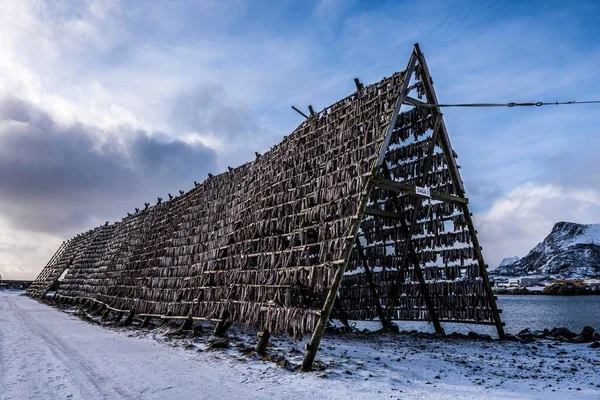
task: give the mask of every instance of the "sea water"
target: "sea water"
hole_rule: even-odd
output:
[[[600,295],[576,296],[522,295],[498,295],[497,305],[503,311],[500,315],[501,319],[505,324],[505,333],[518,334],[522,329],[538,330],[551,329],[555,327],[564,327],[579,334],[585,326],[591,326],[600,332]],[[472,331],[497,337],[497,332],[495,326],[442,322],[446,335],[454,332],[465,333]],[[432,324],[427,322],[395,321],[401,330],[415,330],[425,332],[435,332]],[[377,321],[356,321],[356,327],[360,329],[366,328],[370,330],[376,330],[381,328],[381,323]]]

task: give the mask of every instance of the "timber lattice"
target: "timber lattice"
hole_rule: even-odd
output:
[[[440,322],[449,321],[496,325],[501,338],[504,334],[455,158],[440,109],[418,105],[438,103],[424,57],[416,44],[406,69],[369,86],[356,85],[358,91],[317,113],[312,113],[291,135],[255,160],[208,179],[182,195],[136,212],[120,221],[87,231],[63,243],[26,293],[41,298],[58,283],[57,294],[67,298],[94,299],[115,309],[150,315],[177,316],[217,320],[227,311],[231,319],[271,333],[287,333],[296,337],[313,332],[303,368],[309,370],[329,317],[362,320],[379,318],[385,328],[394,320],[432,320],[439,334],[443,332]],[[429,188],[430,197],[415,194],[419,187]]]

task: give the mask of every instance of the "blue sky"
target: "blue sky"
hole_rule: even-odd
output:
[[[62,1],[4,0],[0,5],[0,274],[11,277],[34,277],[61,242],[82,230],[120,217],[143,203],[192,186],[192,181],[252,159],[254,152],[267,150],[302,121],[290,106],[322,108],[354,90],[353,77],[370,83],[405,67],[414,42],[419,42],[427,59],[441,103],[470,102],[551,101],[600,99],[600,2],[443,2],[275,1],[271,2],[219,1]],[[600,222],[599,134],[600,105],[512,109],[445,109],[444,113],[489,265],[494,266],[504,257],[524,254],[549,232],[554,222],[565,220],[584,223]]]

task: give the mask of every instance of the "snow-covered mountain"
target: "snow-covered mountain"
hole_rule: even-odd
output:
[[[503,267],[511,265],[515,263],[520,260],[520,257],[516,256],[512,257],[504,258],[501,262],[498,267]]]
[[[513,257],[504,259],[497,269],[489,272],[494,276],[514,276],[537,275],[549,278],[600,278],[600,224],[593,224],[587,225],[568,222],[557,222],[551,232],[542,242],[537,245],[523,258]]]

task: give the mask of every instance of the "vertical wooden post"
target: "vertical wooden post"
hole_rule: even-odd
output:
[[[143,320],[140,326],[140,328],[144,328],[148,326],[149,322],[150,324],[151,317],[150,315],[146,315]]]
[[[129,311],[128,315],[122,324],[122,326],[128,326],[132,324],[135,313],[134,309]]]
[[[191,330],[193,326],[193,320],[189,315],[183,322],[181,326],[180,325],[180,330],[184,331]]]
[[[114,324],[118,324],[122,318],[124,313],[122,312],[117,312],[117,315],[114,322],[116,323]]]
[[[213,334],[215,336],[220,337],[224,336],[229,328],[233,322],[233,321],[230,320],[230,312],[227,310],[223,310],[222,314],[221,315],[221,319],[217,324],[215,327]]]
[[[482,279],[486,288],[486,292],[487,296],[493,316],[498,335],[500,339],[505,339],[504,327],[499,315],[500,313],[497,306],[495,297],[492,290],[489,280],[489,278],[485,262],[483,258],[481,247],[477,237],[471,214],[466,203],[463,206],[463,213],[468,226],[478,263]]]
[[[101,321],[106,321],[109,317],[111,311],[107,306],[106,308],[103,314],[102,313]]]
[[[269,342],[270,337],[270,333],[268,329],[264,329],[264,330],[258,333],[259,340],[256,347],[256,352],[260,355],[264,357],[266,354],[266,349]]]

